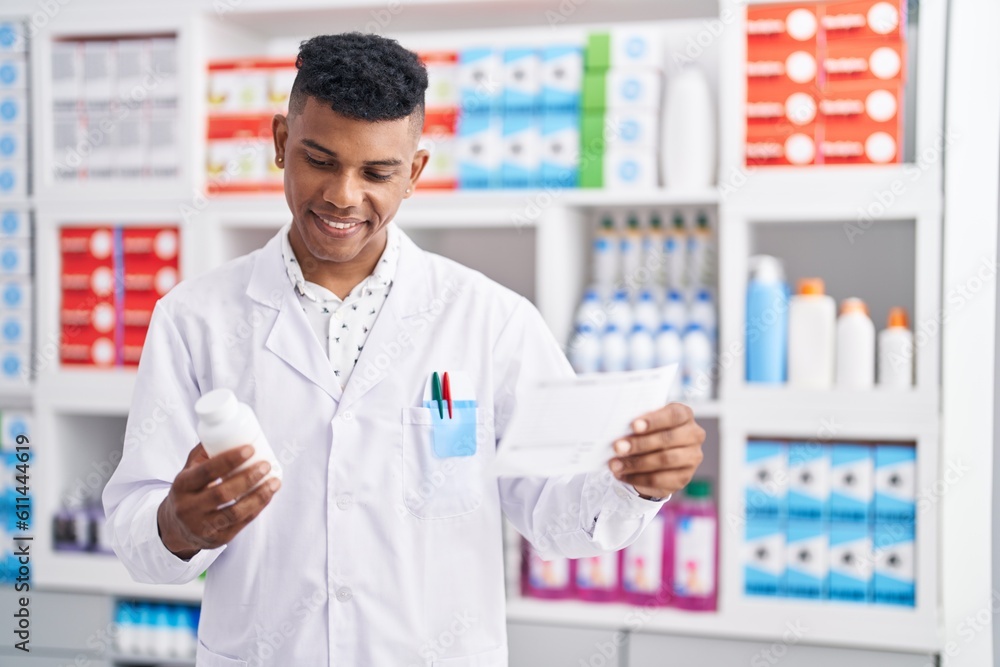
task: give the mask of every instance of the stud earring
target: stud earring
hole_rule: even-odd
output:
[[[407,188],[405,192],[408,194],[412,191],[411,190],[410,188]]]
[[[279,164],[283,162],[283,157],[280,157],[280,156],[276,158],[276,160]]]

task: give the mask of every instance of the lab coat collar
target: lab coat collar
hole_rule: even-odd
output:
[[[390,349],[389,343],[400,340],[408,318],[430,309],[432,305],[429,265],[426,254],[400,229],[400,255],[393,285],[374,325],[346,387],[342,390],[326,354],[313,333],[296,297],[281,256],[281,231],[277,234],[258,252],[245,293],[260,305],[279,310],[266,339],[265,346],[340,403],[342,408],[353,403],[385,378],[393,364],[379,364],[374,360],[382,351]]]

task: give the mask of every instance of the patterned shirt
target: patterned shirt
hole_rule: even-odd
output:
[[[371,275],[355,286],[344,300],[320,285],[305,280],[289,240],[290,222],[282,230],[282,254],[290,280],[305,314],[321,344],[325,347],[337,378],[344,388],[356,364],[365,343],[391,288],[399,258],[400,234],[394,223],[387,225],[387,244]]]

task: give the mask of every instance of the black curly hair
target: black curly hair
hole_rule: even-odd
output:
[[[349,118],[373,122],[402,119],[415,113],[414,124],[418,131],[423,126],[424,96],[428,83],[426,70],[416,54],[402,47],[397,41],[376,35],[353,32],[318,36],[302,42],[296,62],[298,71],[291,90],[289,102],[290,116],[301,112],[309,96],[329,105],[334,112]]]

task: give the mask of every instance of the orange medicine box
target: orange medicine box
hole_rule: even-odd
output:
[[[815,164],[817,155],[817,124],[796,127],[788,123],[770,125],[747,125],[745,162],[749,165],[790,165],[799,166]]]
[[[848,123],[827,124],[820,147],[823,164],[884,164],[900,162],[899,135],[881,130],[866,130]]]
[[[839,2],[829,2],[824,5],[820,17],[820,24],[827,42],[847,38],[875,38],[885,40],[901,41],[903,34],[902,27],[905,23],[905,2],[880,0],[850,0]]]
[[[812,86],[793,86],[783,82],[769,81],[754,81],[748,83],[746,116],[748,124],[765,124],[788,123],[797,126],[807,125],[816,121],[818,90]]]
[[[60,356],[62,364],[73,365],[93,365],[107,367],[115,365],[116,361],[116,347],[112,336],[98,331],[92,327],[63,327],[60,345]]]
[[[801,48],[811,48],[815,50],[819,26],[818,4],[778,4],[776,5],[756,5],[747,7],[747,30],[748,50],[761,43],[770,43],[786,47],[789,52]]]
[[[748,83],[760,80],[783,81],[793,84],[815,84],[817,79],[818,65],[817,50],[812,46],[802,48],[788,49],[783,45],[767,43],[755,48],[748,48],[746,71]]]
[[[866,79],[887,81],[894,80],[905,81],[905,49],[903,43],[869,39],[834,41],[828,42],[822,64],[824,81],[829,82]]]
[[[843,125],[865,136],[876,131],[888,132],[894,136],[901,136],[903,100],[901,83],[895,81],[852,81],[831,83],[824,87],[823,96],[819,103],[820,116],[825,127],[835,127]]]

